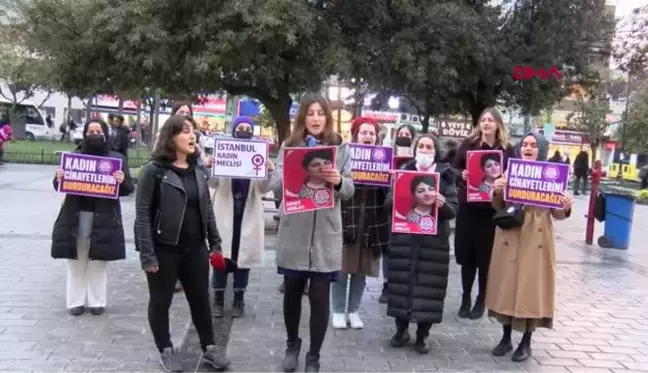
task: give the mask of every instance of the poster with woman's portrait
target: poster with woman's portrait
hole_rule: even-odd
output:
[[[492,198],[493,187],[495,180],[501,177],[503,173],[503,155],[502,151],[496,150],[480,150],[476,151],[468,151],[466,161],[468,175],[467,180],[467,202],[490,202]]]
[[[283,197],[284,213],[289,214],[330,208],[334,207],[333,186],[322,178],[322,170],[335,168],[336,147],[319,147],[306,147],[284,148],[283,153]]]
[[[438,208],[436,202],[436,198],[439,188],[439,173],[397,170],[399,171],[394,171],[393,178],[394,182],[393,191],[392,232],[397,233],[435,235],[437,234]]]

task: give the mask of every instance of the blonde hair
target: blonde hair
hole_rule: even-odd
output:
[[[494,119],[497,125],[496,138],[496,144],[500,145],[501,149],[506,149],[509,144],[509,137],[508,130],[504,124],[502,115],[497,109],[493,107],[487,108],[480,114],[477,125],[471,134],[468,138],[472,143],[476,143],[480,142],[482,137],[482,133],[479,124],[482,118],[486,114],[490,114]]]

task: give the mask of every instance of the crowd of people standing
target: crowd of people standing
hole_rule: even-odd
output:
[[[262,195],[281,188],[285,175],[292,171],[284,166],[283,148],[336,146],[334,167],[320,169],[317,176],[333,187],[334,207],[286,215],[280,207],[276,255],[277,272],[283,279],[283,313],[286,332],[286,348],[281,369],[286,372],[297,371],[302,350],[300,323],[303,297],[306,290],[310,307],[309,340],[303,369],[308,372],[319,372],[321,351],[330,320],[334,328],[364,328],[359,312],[367,276],[385,278],[379,302],[387,304],[386,314],[394,318],[395,332],[388,344],[397,349],[410,342],[409,324],[417,324],[413,350],[425,355],[431,349],[427,339],[432,326],[443,322],[451,256],[451,221],[457,219],[454,240],[455,259],[461,267],[462,301],[457,313],[461,318],[480,319],[486,312],[502,324],[503,336],[491,353],[499,357],[512,351],[512,329],[524,333],[511,358],[516,362],[530,358],[532,333],[539,327],[551,328],[554,315],[555,272],[554,221],[570,216],[572,197],[565,191],[560,209],[512,205],[503,200],[506,176],[494,180],[492,203],[472,203],[466,202],[467,152],[473,150],[502,150],[504,159],[547,160],[548,143],[537,131],[525,135],[516,147],[511,142],[501,116],[493,107],[483,112],[472,135],[456,148],[445,148],[434,134],[419,134],[409,125],[397,129],[393,154],[410,157],[399,169],[439,175],[439,188],[433,192],[438,212],[438,232],[434,235],[391,233],[392,188],[353,184],[349,146],[335,131],[331,108],[323,97],[306,97],[301,101],[290,136],[283,144],[276,162],[267,161],[267,180],[255,180],[209,176],[213,161],[199,146],[190,104],[182,104],[163,125],[150,160],[140,171],[136,191],[135,242],[149,289],[148,320],[165,371],[182,372],[182,365],[169,335],[169,309],[179,281],[186,297],[203,352],[202,361],[222,370],[231,363],[216,347],[211,317],[223,317],[224,292],[230,272],[233,276],[234,301],[232,317],[243,317],[250,270],[263,266],[264,235]],[[72,315],[81,315],[87,307],[97,316],[106,308],[107,262],[125,258],[125,245],[119,200],[66,195],[53,230],[52,257],[67,259],[67,307]],[[85,124],[83,143],[76,152],[122,159],[123,168],[113,174],[120,184],[121,197],[135,190],[128,168],[127,156],[111,149],[118,140],[100,119]],[[378,122],[361,116],[352,123],[352,144],[381,145]],[[241,140],[251,139],[255,123],[248,117],[233,120],[232,137]],[[518,211],[516,227],[497,226],[494,216],[506,211]],[[63,172],[58,170],[53,182],[55,190]],[[476,279],[479,287],[473,299],[473,286]]]

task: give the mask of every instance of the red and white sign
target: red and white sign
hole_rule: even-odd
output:
[[[215,96],[203,96],[198,99],[196,104],[193,105],[194,115],[207,114],[214,114],[225,115],[226,113],[227,102],[226,99]]]
[[[105,107],[118,108],[119,106],[119,97],[115,96],[105,95],[99,95],[97,99],[97,105]],[[123,109],[138,110],[138,102],[131,100],[123,100]]]
[[[373,111],[369,110],[365,110],[362,114],[365,118],[366,117],[372,118],[380,122],[387,123],[396,123],[400,117],[400,113],[393,112]]]

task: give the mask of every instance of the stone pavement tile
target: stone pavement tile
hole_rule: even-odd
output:
[[[385,305],[376,303],[382,284],[380,279],[369,279],[360,312],[365,325],[363,330],[329,330],[322,351],[322,368],[327,371],[500,371],[612,373],[612,369],[635,369],[647,355],[643,311],[648,305],[648,291],[643,284],[648,278],[648,274],[614,256],[609,256],[595,249],[584,250],[582,245],[575,245],[566,238],[561,238],[557,244],[557,300],[555,330],[539,330],[533,337],[534,357],[521,365],[510,362],[510,357],[492,358],[489,352],[501,336],[501,326],[486,318],[476,321],[458,319],[455,315],[460,302],[459,268],[452,262],[444,322],[432,328],[429,340],[433,350],[426,356],[419,356],[408,346],[400,350],[388,347],[388,341],[394,331],[394,320],[385,316]],[[282,313],[282,297],[276,290],[281,280],[272,264],[274,253],[271,249],[266,251],[266,268],[253,270],[247,294],[247,316],[233,321],[227,341],[227,349],[233,371],[274,371],[278,369],[285,349],[285,332]],[[303,339],[302,358],[308,348],[308,302],[305,296],[300,332]],[[557,232],[566,236],[570,233],[561,233],[561,226],[557,224]],[[514,342],[519,342],[520,334],[514,333]],[[196,345],[188,340],[186,346]]]
[[[138,256],[133,247],[134,200],[131,196],[121,200],[127,245],[127,260],[109,263],[108,306],[104,315],[95,317],[87,313],[79,317],[69,316],[65,309],[65,262],[50,258],[51,231],[63,197],[52,189],[51,182],[56,167],[25,165],[5,165],[1,171],[0,188],[3,192],[3,201],[0,210],[0,330],[0,371],[34,371],[38,372],[69,371],[85,372],[96,371],[149,371],[158,369],[156,351],[146,317],[147,312],[148,292],[144,274],[140,268]],[[172,335],[178,344],[182,341],[190,315],[183,296],[179,294],[174,301],[170,314]]]

